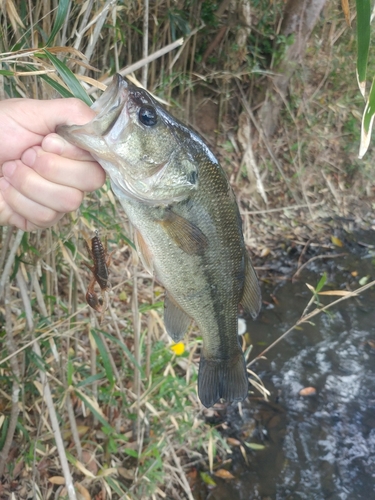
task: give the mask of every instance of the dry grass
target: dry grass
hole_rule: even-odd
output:
[[[116,498],[133,499],[192,498],[188,473],[192,467],[209,470],[228,448],[216,430],[207,425],[195,391],[200,339],[190,331],[182,357],[173,354],[160,317],[162,290],[138,265],[132,249],[127,222],[107,186],[86,199],[80,211],[67,217],[53,229],[27,235],[8,227],[1,229],[0,282],[3,352],[0,364],[1,396],[0,466],[6,470],[0,490],[0,498],[9,498],[12,487],[17,499],[26,498],[31,491],[36,498]],[[341,216],[350,224],[373,224],[372,204],[374,185],[371,173],[372,153],[363,163],[356,160],[362,106],[356,86],[353,61],[351,75],[346,68],[353,53],[353,33],[347,28],[343,17],[330,4],[310,43],[306,58],[296,74],[276,136],[267,141],[256,115],[270,77],[267,70],[283,42],[273,35],[279,14],[276,3],[258,2],[250,16],[240,3],[223,1],[215,15],[211,2],[175,2],[150,2],[147,30],[144,15],[147,2],[55,2],[70,13],[59,25],[54,2],[28,2],[9,0],[3,10],[0,65],[0,95],[54,98],[58,89],[68,95],[70,79],[55,67],[53,56],[70,68],[94,98],[112,72],[139,68],[131,75],[172,106],[172,112],[197,128],[216,151],[230,177],[240,201],[247,245],[260,259],[285,239],[306,243],[333,230],[326,220]],[[83,300],[90,277],[82,262],[88,262],[82,232],[96,229],[107,238],[112,257],[110,305],[101,324]],[[60,28],[48,45],[49,59],[43,49],[54,26]]]

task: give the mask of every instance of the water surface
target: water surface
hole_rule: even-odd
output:
[[[258,361],[252,367],[260,376],[271,395],[269,403],[262,402],[256,396],[244,405],[242,417],[236,408],[229,408],[224,416],[228,427],[224,432],[226,436],[237,438],[243,443],[264,444],[264,450],[254,451],[247,448],[247,464],[239,447],[233,447],[232,460],[229,469],[236,478],[231,480],[215,479],[218,486],[206,494],[196,497],[214,500],[292,499],[321,500],[358,500],[375,498],[375,289],[370,289],[360,297],[345,301],[328,312],[313,318],[314,324],[306,324],[292,333],[267,355],[267,359]],[[313,261],[301,274],[298,281],[285,280],[263,287],[263,297],[270,305],[264,307],[259,320],[248,324],[255,356],[297,321],[312,295],[305,282],[315,286],[325,270],[328,278],[326,289],[354,289],[359,287],[359,279],[365,276],[370,280],[375,279],[375,251],[370,247],[347,242],[346,246],[338,251],[348,253],[345,257]],[[307,397],[300,396],[300,390],[307,387],[316,388],[316,395]],[[369,244],[375,243],[372,233],[360,237]],[[334,297],[323,297],[322,303],[333,301]]]

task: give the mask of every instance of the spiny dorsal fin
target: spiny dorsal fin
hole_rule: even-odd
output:
[[[172,339],[176,342],[180,341],[184,335],[191,321],[191,319],[177,304],[170,296],[166,293],[164,304],[164,322],[167,332]]]
[[[245,259],[245,280],[242,298],[240,302],[242,305],[246,314],[249,314],[255,319],[259,313],[261,306],[261,293],[258,278],[247,253],[246,252]]]
[[[167,210],[163,218],[157,222],[164,228],[164,229],[170,238],[186,253],[190,255],[202,255],[208,245],[208,239],[200,229],[186,219],[178,215],[171,210]]]

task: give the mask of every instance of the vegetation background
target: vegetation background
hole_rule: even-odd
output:
[[[339,3],[313,0],[303,2],[260,0],[163,0],[153,1],[3,0],[1,13],[0,98],[25,97],[49,99],[73,94],[88,102],[98,96],[112,74],[121,71],[145,86],[166,104],[171,113],[196,129],[219,157],[237,193],[243,218],[246,243],[256,259],[272,258],[273,250],[285,240],[309,241],[313,237],[334,239],[337,223],[374,227],[373,206],[374,185],[372,149],[362,160],[357,159],[364,100],[358,90],[355,73],[356,57],[355,31],[347,24],[355,19],[354,5],[343,10]],[[198,470],[206,484],[213,480],[206,472],[217,469],[230,451],[230,444],[208,420],[211,411],[203,411],[195,392],[200,343],[199,335],[192,329],[182,345],[170,346],[161,321],[162,290],[138,265],[127,222],[108,186],[87,197],[82,207],[51,229],[28,234],[9,228],[0,228],[0,326],[1,330],[0,449],[0,498],[31,498],[137,499],[194,498],[191,485]],[[110,305],[102,321],[84,302],[90,273],[83,263],[89,263],[84,242],[97,228],[112,253]]]

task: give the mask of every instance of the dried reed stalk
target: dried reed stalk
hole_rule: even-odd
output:
[[[143,50],[142,54],[144,61],[148,56],[148,48],[149,26],[149,0],[144,0],[144,5],[143,28]],[[147,88],[148,65],[149,64],[145,64],[142,68],[142,77],[141,81],[143,88]]]
[[[39,369],[39,375],[43,388],[43,396],[48,410],[54,437],[59,456],[61,466],[69,499],[70,500],[77,500],[72,478],[69,467],[68,461],[65,452],[65,448],[62,437],[49,383],[46,374],[43,370]],[[27,289],[26,283],[22,274],[19,269],[16,277],[22,300],[24,307],[29,332],[33,335],[34,325],[31,304]],[[42,355],[39,344],[36,338],[33,344],[33,352],[41,359]]]
[[[24,233],[25,232],[19,229],[16,234],[6,262],[0,279],[0,299],[2,298],[4,290],[5,284],[10,275],[11,270],[13,265],[16,253],[20,245]],[[11,228],[8,229],[11,231]]]
[[[3,476],[6,463],[13,440],[18,418],[19,410],[19,399],[21,374],[16,354],[16,345],[13,336],[11,309],[10,302],[11,300],[10,285],[8,278],[5,287],[5,308],[6,330],[6,342],[8,353],[11,357],[10,362],[13,377],[12,390],[12,402],[11,411],[9,419],[9,424],[5,441],[2,449],[0,453],[0,477]]]
[[[181,38],[166,46],[145,58],[135,63],[120,70],[119,73],[123,76],[130,74],[141,68],[145,65],[159,58],[180,46],[183,44],[183,38]],[[102,83],[108,85],[112,81],[112,77],[107,77]],[[94,88],[87,91],[89,95],[97,90]]]

